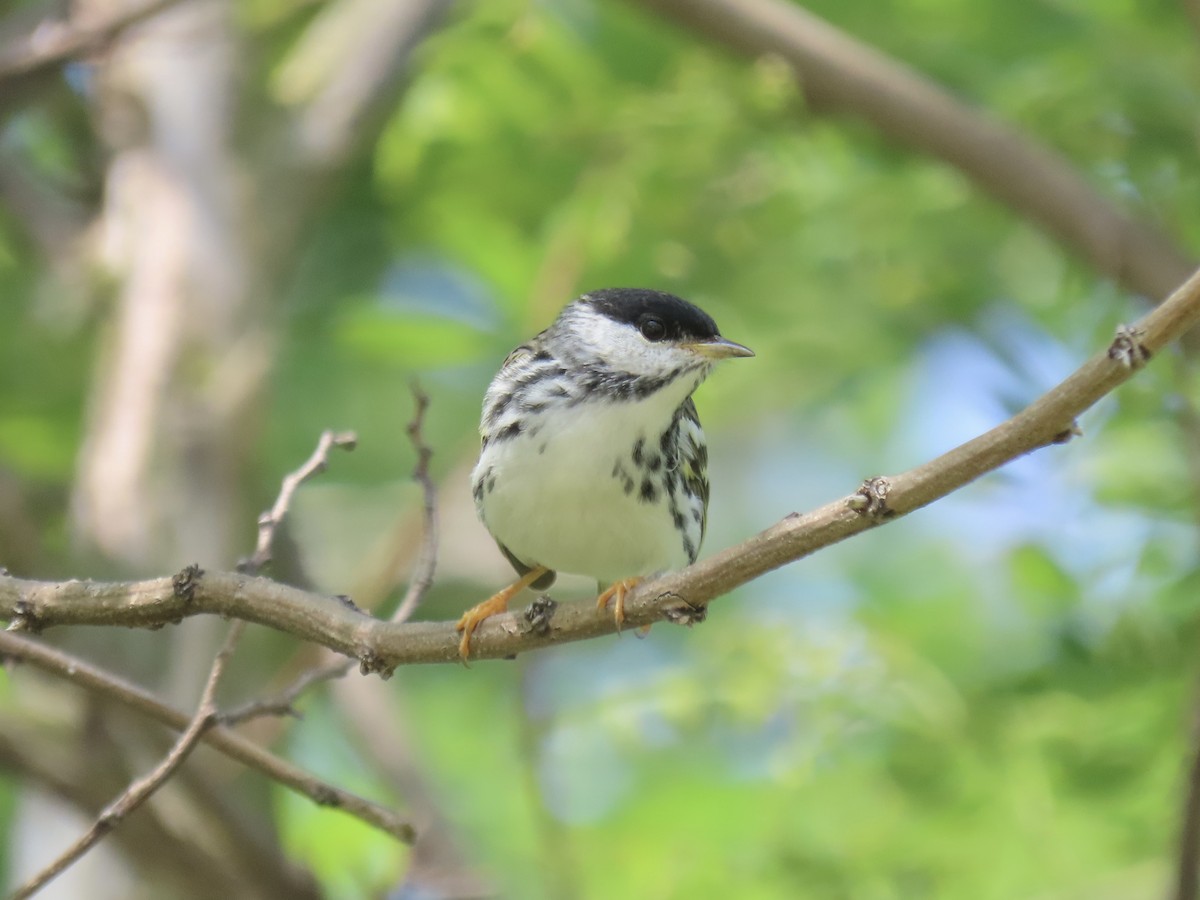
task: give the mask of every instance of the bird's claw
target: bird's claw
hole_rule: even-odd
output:
[[[506,589],[466,611],[460,618],[455,628],[462,635],[459,644],[459,654],[463,663],[467,664],[470,654],[471,638],[478,626],[488,618],[499,613],[506,611],[511,595]]]
[[[470,655],[471,638],[477,627],[486,619],[506,611],[511,599],[547,572],[544,567],[535,567],[515,582],[463,613],[455,627],[462,635],[459,644],[459,656],[466,665]]]
[[[628,592],[642,582],[641,576],[617,581],[600,594],[597,599],[597,608],[602,609],[608,608],[609,602],[613,601],[613,614],[617,632],[619,633],[626,618],[624,607],[625,598]]]

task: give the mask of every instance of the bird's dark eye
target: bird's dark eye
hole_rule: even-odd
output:
[[[648,315],[642,318],[639,323],[639,328],[643,336],[650,341],[658,341],[663,339],[666,334],[666,327],[662,319],[656,316]]]

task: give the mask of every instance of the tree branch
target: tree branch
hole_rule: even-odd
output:
[[[781,0],[636,0],[642,5],[739,53],[755,56],[774,55],[786,61],[814,109],[858,115],[896,142],[941,159],[960,170],[985,192],[1039,225],[1098,272],[1119,282],[1124,288],[1150,298],[1163,296],[1187,277],[1195,263],[1158,228],[1131,217],[1092,188],[1069,161],[1056,152],[961,102],[944,88],[903,63],[850,36],[800,6]]]
[[[436,567],[438,544],[436,488],[428,471],[433,450],[424,442],[423,427],[429,399],[415,379],[411,386],[414,402],[414,415],[406,430],[418,459],[412,477],[421,485],[423,500],[423,534],[421,548],[405,596],[389,620],[393,623],[405,622],[410,618],[432,585]],[[299,715],[294,706],[295,701],[312,686],[343,677],[348,673],[353,661],[327,653],[321,662],[303,672],[288,686],[274,696],[249,702],[223,716],[223,723],[231,725],[264,716]]]
[[[412,476],[421,486],[423,501],[423,533],[421,547],[405,596],[390,620],[397,623],[407,621],[415,611],[432,585],[436,569],[438,542],[437,497],[436,488],[428,471],[433,451],[424,441],[423,432],[424,419],[430,400],[414,379],[412,389],[415,405],[414,415],[406,430],[418,458]]]
[[[143,690],[87,663],[14,635],[0,634],[0,662],[6,658],[26,661],[147,714],[175,728],[184,728],[184,734],[153,776],[169,777],[195,742],[203,738],[227,754],[323,804],[336,805],[409,844],[415,838],[413,827],[387,810],[318,781],[224,728],[258,715],[292,713],[291,702],[314,681],[343,674],[349,666],[339,660],[341,671],[336,673],[313,669],[294,685],[291,694],[273,702],[263,701],[249,704],[227,715],[218,716],[209,696],[244,625],[240,620],[213,664],[205,694],[210,708],[204,726],[191,736],[206,700],[191,720]],[[270,561],[277,530],[287,514],[296,489],[307,480],[324,471],[332,448],[354,449],[357,437],[351,432],[324,431],[309,459],[282,479],[280,491],[272,507],[259,517],[256,552],[238,565],[241,573],[256,573]],[[35,881],[41,885],[63,870],[131,810],[121,800],[106,809],[96,827]],[[203,576],[198,567],[188,567],[173,581],[176,590],[185,595],[194,580]],[[422,406],[415,421],[414,440],[418,440]],[[426,453],[418,465],[419,472],[429,459]],[[153,783],[146,795],[158,787]],[[113,809],[121,812],[114,819]]]
[[[216,750],[321,805],[339,809],[389,834],[403,842],[411,844],[415,837],[413,827],[390,810],[320,780],[222,725],[217,725],[203,734],[203,741]],[[71,682],[91,692],[105,697],[174,729],[181,730],[187,727],[190,716],[164,703],[139,686],[72,656],[21,636],[0,631],[0,658],[23,662]]]
[[[280,491],[273,506],[259,516],[256,549],[252,556],[239,562],[238,570],[246,573],[257,574],[271,561],[276,531],[289,510],[292,499],[299,486],[327,468],[330,451],[337,446],[351,452],[357,444],[357,435],[353,432],[334,432],[326,429],[320,436],[316,447],[310,457],[298,468],[283,478]]]
[[[1121,326],[1112,344],[1012,418],[980,436],[923,465],[895,477],[871,479],[859,492],[802,515],[795,513],[757,535],[682,570],[645,582],[626,599],[627,624],[638,627],[664,619],[685,625],[701,619],[710,601],[776,568],[924,506],[1026,453],[1068,439],[1076,431],[1075,418],[1130,377],[1147,359],[1200,321],[1200,275],[1199,271],[1134,327]],[[9,631],[35,631],[55,625],[82,624],[152,627],[177,621],[187,615],[214,614],[256,622],[309,640],[359,660],[362,671],[389,675],[398,664],[458,662],[458,635],[452,622],[387,623],[340,602],[261,578],[226,572],[203,573],[193,566],[172,577],[125,583],[41,582],[0,575],[0,618],[10,619]],[[472,641],[474,659],[502,658],[541,647],[613,633],[613,620],[591,602],[559,605],[551,617],[537,602],[521,613],[508,613],[488,619]]]
[[[236,621],[231,625],[224,642],[213,662],[196,710],[175,744],[154,770],[131,784],[119,797],[103,810],[92,827],[56,859],[14,892],[13,900],[23,900],[31,896],[76,862],[162,786],[184,762],[204,735],[216,722],[217,709],[215,699],[217,686],[246,626],[245,621]]]

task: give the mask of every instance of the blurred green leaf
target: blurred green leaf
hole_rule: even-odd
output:
[[[1009,557],[1013,597],[1027,612],[1043,621],[1053,621],[1068,612],[1078,601],[1078,587],[1073,578],[1057,564],[1044,547],[1033,544],[1025,544],[1014,549]]]
[[[360,307],[339,322],[336,339],[347,354],[364,360],[386,363],[412,370],[458,365],[478,358],[488,344],[484,336],[455,322],[431,316],[394,315],[385,311]]]
[[[288,789],[275,784],[272,789],[275,807],[275,820],[285,847],[291,857],[311,870],[320,880],[328,896],[346,899],[373,896],[396,884],[405,868],[408,851],[393,838],[351,816],[332,808],[320,806]],[[322,702],[309,704],[303,728],[293,730],[289,743],[289,757],[338,786],[385,803],[387,792],[378,782],[366,776],[362,762],[343,741],[328,738],[345,733],[341,725]]]

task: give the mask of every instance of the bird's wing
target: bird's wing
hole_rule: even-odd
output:
[[[701,526],[701,539],[697,546],[702,543],[707,524],[707,513],[710,487],[707,475],[708,454],[706,442],[694,402],[690,397],[681,405],[680,430],[680,458],[681,470],[688,492],[702,499],[703,515]]]
[[[487,422],[499,415],[512,399],[511,389],[505,392],[495,392],[496,385],[512,377],[523,368],[528,367],[541,349],[541,339],[544,332],[531,340],[516,347],[508,354],[494,379],[485,399],[485,408],[481,428],[482,443],[486,447],[488,443]],[[521,562],[504,544],[496,540],[497,546],[519,575],[524,575],[537,566]],[[537,590],[545,590],[554,583],[556,576],[555,571],[548,571],[530,585]]]
[[[526,360],[534,355],[535,349],[532,342],[520,345],[512,350],[506,357],[498,374],[503,372],[507,369],[518,367]]]
[[[541,370],[547,357],[541,345],[542,333],[533,339],[514,348],[507,356],[491,382],[485,395],[480,427],[481,443],[485,447],[524,385]],[[510,428],[513,424],[511,417],[507,421]]]
[[[496,377],[507,370],[519,368],[538,357],[539,353],[545,349],[545,337],[549,329],[545,329],[529,340],[514,348],[506,357]],[[543,353],[541,358],[546,358]]]

